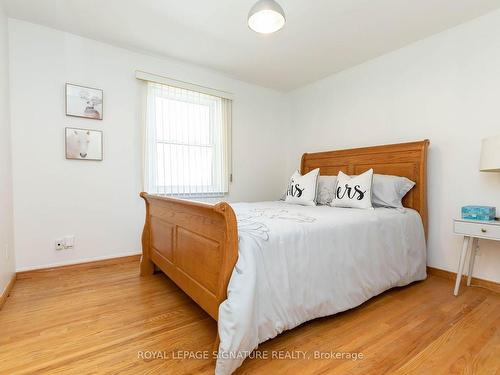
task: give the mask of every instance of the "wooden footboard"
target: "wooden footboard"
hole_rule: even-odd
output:
[[[238,255],[238,238],[236,217],[230,205],[224,202],[215,204],[210,204],[141,193],[141,197],[146,201],[146,218],[142,238],[142,244],[141,275],[148,275],[154,273],[155,265],[160,269],[212,317],[218,320],[218,306],[227,298],[227,286]]]

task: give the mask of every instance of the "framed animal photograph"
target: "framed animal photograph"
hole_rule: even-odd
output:
[[[90,160],[99,161],[103,160],[103,135],[102,131],[85,129],[71,128],[65,128],[65,137],[66,159],[85,160]]]
[[[103,119],[103,90],[67,83],[66,84],[66,115],[70,116],[101,120]]]

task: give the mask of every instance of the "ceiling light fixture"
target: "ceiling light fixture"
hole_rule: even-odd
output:
[[[248,26],[257,33],[268,34],[273,33],[279,30],[284,26],[286,21],[284,12],[281,6],[275,0],[260,0],[250,10],[248,17]]]

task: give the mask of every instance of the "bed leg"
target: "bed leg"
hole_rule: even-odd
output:
[[[140,275],[143,276],[152,275],[154,272],[155,271],[155,267],[154,263],[150,260],[145,258],[144,255],[141,257],[140,270]]]
[[[216,353],[218,353],[219,346],[220,342],[220,338],[218,332],[215,339],[215,340],[212,345],[212,351]]]
[[[141,239],[142,245],[142,255],[140,265],[140,275],[143,276],[152,275],[155,271],[155,264],[151,260],[149,255],[150,253],[150,212],[149,203],[146,198],[146,193],[141,193],[140,196],[145,200],[146,204],[146,217]]]

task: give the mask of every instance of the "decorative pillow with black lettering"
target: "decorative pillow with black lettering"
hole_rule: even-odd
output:
[[[362,174],[351,177],[340,171],[337,177],[337,187],[335,193],[335,199],[332,201],[331,206],[336,207],[342,207],[366,209],[373,209],[371,197],[373,174],[373,169],[370,169]]]
[[[304,175],[302,175],[297,171],[293,174],[289,182],[286,194],[285,202],[289,203],[302,205],[309,206],[316,206],[316,201],[317,181],[319,173],[319,168],[318,168]]]

